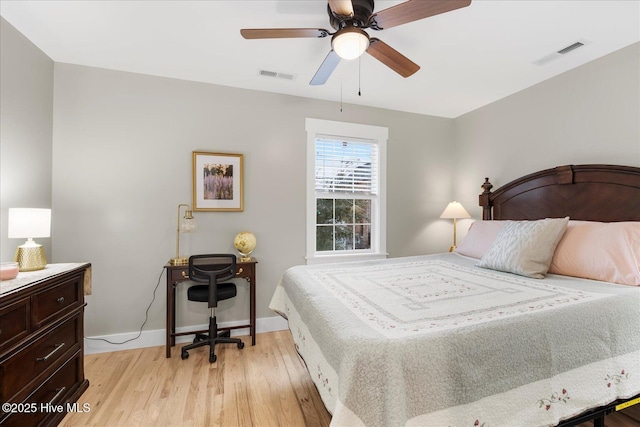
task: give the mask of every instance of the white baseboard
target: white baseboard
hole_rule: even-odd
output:
[[[160,346],[165,346],[165,329],[159,329],[157,330],[143,331],[138,338],[138,332],[133,333],[115,334],[111,335],[88,337],[84,337],[85,354],[92,354],[132,349]],[[287,321],[283,318],[279,316],[263,318],[256,319],[256,333],[261,333],[285,330],[289,327]],[[178,327],[176,332],[182,332],[197,329],[207,329],[208,325],[204,324],[185,327]],[[247,324],[248,320],[219,323],[219,327],[230,327],[238,325]],[[249,328],[231,330],[232,336],[238,336],[249,335]],[[192,334],[176,337],[176,343],[183,343],[191,341],[193,338]],[[102,340],[108,340],[110,343]]]

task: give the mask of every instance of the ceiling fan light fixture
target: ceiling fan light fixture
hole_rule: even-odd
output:
[[[347,27],[338,31],[332,38],[332,48],[341,59],[349,60],[357,58],[363,54],[369,48],[369,36],[365,31],[359,28],[351,27]]]

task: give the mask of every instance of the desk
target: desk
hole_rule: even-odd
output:
[[[188,280],[188,265],[173,265],[165,264],[166,274],[166,357],[171,358],[171,347],[175,345],[175,336],[190,335],[196,333],[207,333],[208,330],[193,331],[176,333],[175,318],[175,302],[176,288],[180,283]],[[256,273],[256,266],[257,262],[253,257],[248,261],[237,261],[237,266],[236,277],[246,279],[250,286],[250,322],[249,324],[223,328],[219,328],[220,331],[226,330],[237,329],[249,327],[252,340],[252,345],[255,345],[256,338],[255,329],[256,322],[255,299]]]

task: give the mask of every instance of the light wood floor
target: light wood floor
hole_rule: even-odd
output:
[[[188,360],[180,360],[180,345],[173,348],[172,359],[165,358],[165,346],[85,356],[85,376],[90,380],[90,388],[79,398],[79,403],[90,403],[90,412],[67,415],[60,426],[305,426],[329,426],[330,417],[294,348],[289,331],[258,334],[256,346],[250,346],[250,337],[242,337],[246,345],[241,351],[234,345],[216,346],[217,363],[208,363],[208,351],[204,349],[191,350]]]
[[[250,338],[244,336],[245,348],[239,351],[235,345],[224,345],[217,347],[218,361],[212,365],[208,361],[208,352],[203,349],[192,350],[187,360],[181,360],[179,346],[174,347],[172,359],[165,358],[165,346],[91,355],[85,356],[85,374],[91,386],[79,399],[80,404],[90,404],[90,412],[67,414],[61,426],[255,426],[328,426],[331,417],[324,407],[304,365],[295,351],[289,331],[258,334],[256,347],[250,345]],[[622,412],[609,415],[606,419],[606,427],[639,427],[640,420],[639,404]],[[634,411],[637,421],[624,415],[630,410]],[[579,427],[592,427],[590,422]]]

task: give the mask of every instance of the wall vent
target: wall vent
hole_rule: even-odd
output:
[[[580,42],[576,42],[556,52],[559,54],[561,54],[563,55],[568,53],[580,47],[584,46],[584,43]]]
[[[295,79],[295,75],[291,74],[278,72],[274,71],[264,70],[259,70],[258,74],[261,76],[275,78],[292,81]]]

